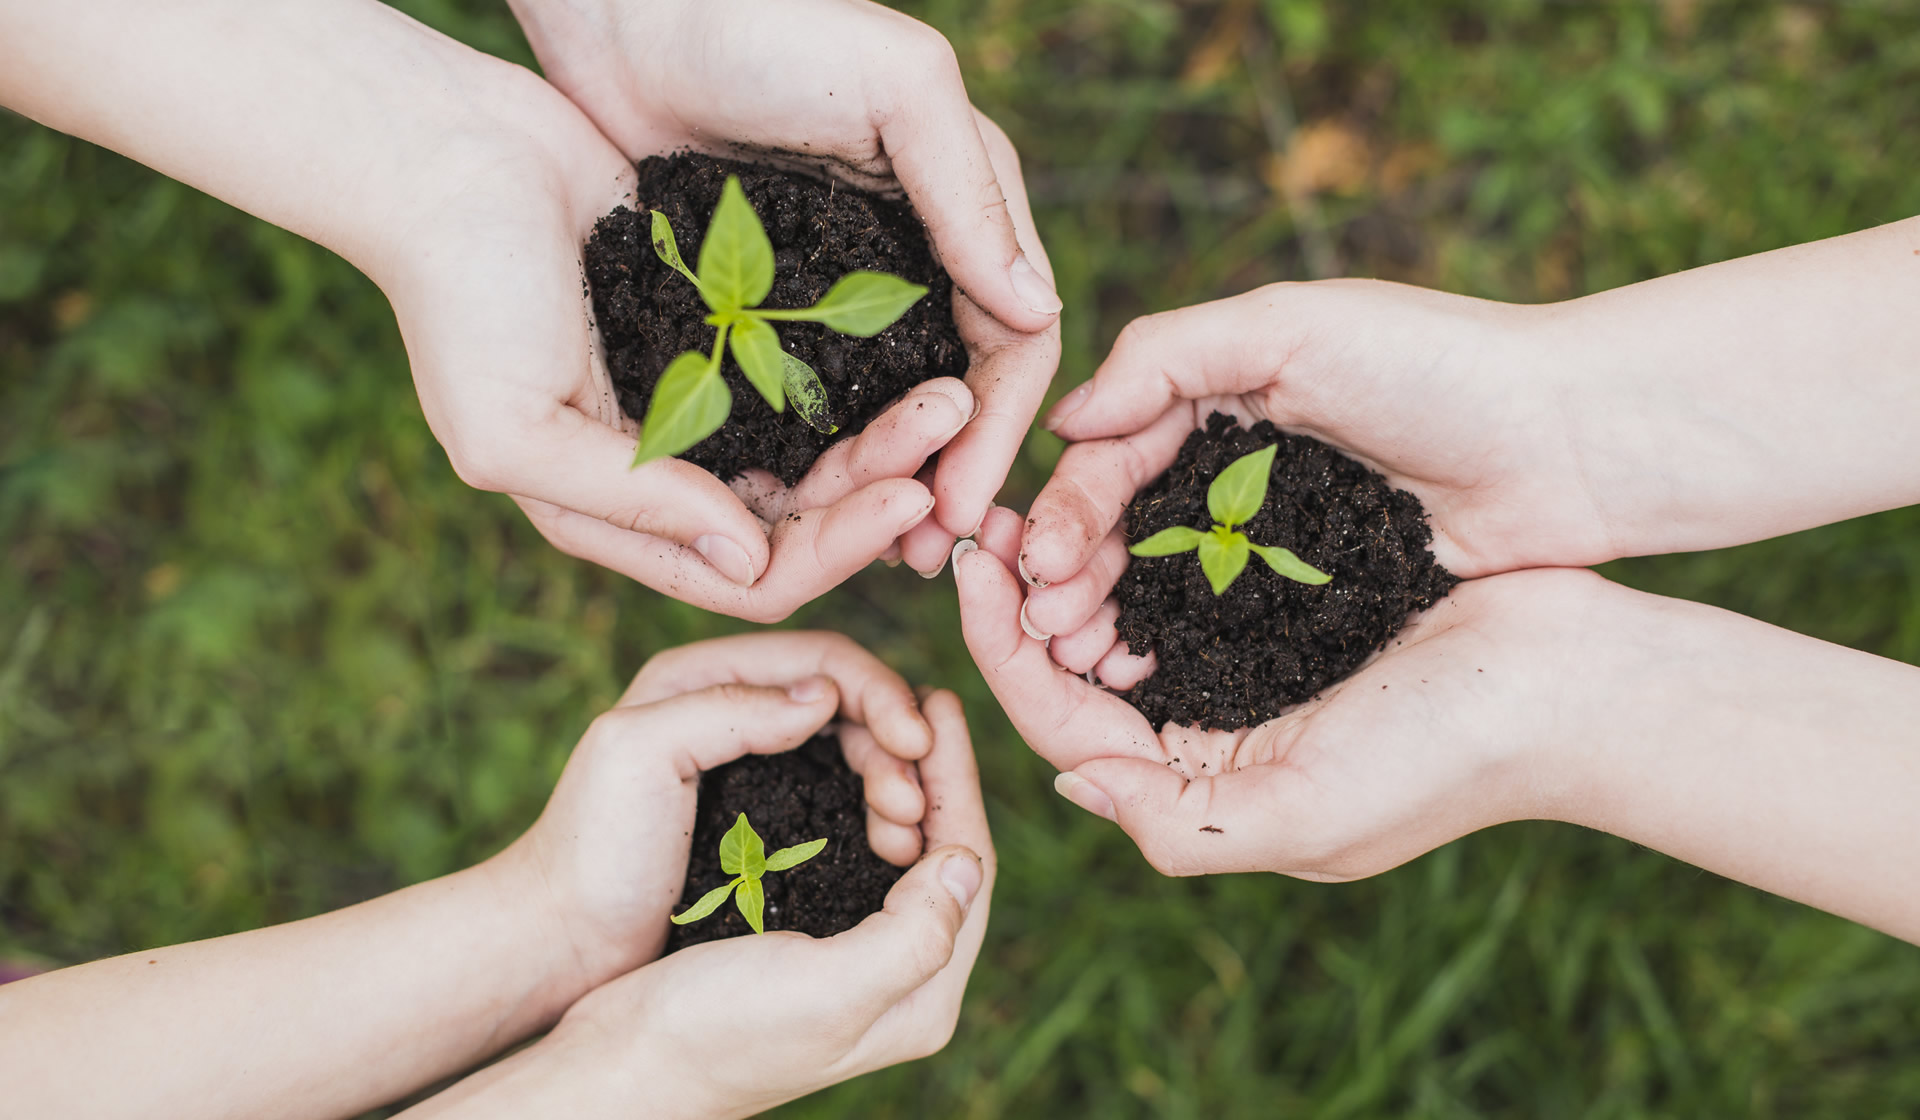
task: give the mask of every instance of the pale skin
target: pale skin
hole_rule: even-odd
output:
[[[418,1106],[419,1114],[634,1115],[633,1078],[646,1069],[647,1115],[705,1118],[745,1115],[853,1075],[937,1050],[950,1034],[985,925],[994,864],[965,722],[951,693],[918,692],[866,652],[837,634],[776,633],[702,643],[666,653],[643,669],[617,707],[596,720],[576,749],[544,813],[524,836],[484,864],[343,910],[276,927],[98,961],[0,987],[0,1069],[10,1106],[30,1115],[81,1117],[346,1116],[406,1095],[559,1024],[543,1041]],[[875,851],[910,868],[878,914],[847,933],[821,941],[785,933],[711,944],[655,962],[679,903],[700,772],[747,754],[789,750],[837,719],[849,762],[864,779]],[[731,1053],[740,991],[751,992],[757,1021],[794,1023],[794,1042],[755,1048],[751,1063],[734,1066],[705,1056]]]
[[[877,558],[894,554],[935,572],[954,536],[972,529],[1009,466],[1057,363],[1056,301],[1009,143],[968,105],[955,68],[936,81],[904,78],[945,46],[934,32],[870,5],[842,2],[769,39],[790,6],[648,5],[646,24],[680,28],[689,41],[655,44],[662,62],[601,51],[562,71],[611,74],[574,84],[584,102],[607,81],[651,94],[651,103],[626,103],[625,153],[579,107],[533,74],[457,44],[373,0],[290,0],[270,6],[215,0],[158,7],[121,0],[79,6],[0,1],[0,105],[128,155],[338,252],[377,282],[394,306],[426,418],[468,484],[510,494],[554,545],[700,607],[758,621],[777,621]],[[632,157],[693,142],[845,152],[866,144],[921,208],[947,264],[975,280],[954,309],[974,362],[968,378],[927,381],[858,435],[837,443],[793,489],[753,476],[732,488],[692,465],[667,459],[629,470],[638,429],[615,402],[582,288],[580,250],[596,218],[633,199]],[[772,65],[811,40],[858,47],[839,71],[865,98],[819,98],[807,71]],[[738,105],[713,94],[743,73],[769,75],[757,94],[791,107],[777,137],[748,129]],[[552,21],[521,4],[544,58],[562,50]],[[938,477],[923,465],[951,442]]]
[[[1815,641],[1714,609],[1636,594],[1569,568],[1626,556],[1736,544],[1920,501],[1920,464],[1906,432],[1919,413],[1920,219],[1710,267],[1547,308],[1512,307],[1364,280],[1280,285],[1132,324],[1090,383],[1066,397],[1047,422],[1071,443],[1026,520],[996,512],[957,568],[967,644],[1027,741],[1063,770],[1062,793],[1123,826],[1155,865],[1171,873],[1261,869],[1329,880],[1371,875],[1489,823],[1537,816],[1591,825],[1915,941],[1920,939],[1920,756],[1910,732],[1920,714],[1920,669]],[[1150,728],[1132,707],[1077,674],[1125,691],[1156,668],[1117,640],[1109,592],[1128,560],[1118,522],[1127,503],[1214,409],[1328,440],[1419,496],[1431,514],[1437,558],[1469,579],[1357,675],[1276,720],[1236,734]]]

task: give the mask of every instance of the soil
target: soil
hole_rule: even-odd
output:
[[[764,924],[767,930],[793,930],[820,938],[843,932],[883,907],[886,894],[905,871],[879,858],[868,845],[862,780],[846,765],[837,736],[822,733],[791,752],[745,757],[702,774],[687,877],[678,911],[733,877],[721,870],[718,852],[721,839],[742,811],[764,841],[767,852],[825,837],[830,841],[819,854],[789,871],[768,873],[761,879],[765,893]],[[691,924],[671,926],[666,951],[752,932],[732,897],[711,915]]]
[[[1133,557],[1113,592],[1122,610],[1116,628],[1133,653],[1155,652],[1157,670],[1124,696],[1158,728],[1167,722],[1228,731],[1264,722],[1353,672],[1405,625],[1410,616],[1442,599],[1459,580],[1434,561],[1426,514],[1418,499],[1317,439],[1281,433],[1268,421],[1243,430],[1230,416],[1214,412],[1205,429],[1190,435],[1170,470],[1134,498],[1126,518],[1130,544],[1176,524],[1204,530],[1212,524],[1205,495],[1217,473],[1239,457],[1278,442],[1266,504],[1241,530],[1256,544],[1284,547],[1333,577],[1327,585],[1309,586],[1284,579],[1255,556],[1223,596],[1215,597],[1194,553],[1163,557]]]
[[[673,226],[682,257],[692,268],[728,174],[740,176],[746,196],[765,225],[776,255],[775,280],[764,308],[802,308],[816,303],[844,274],[861,269],[891,273],[930,289],[893,325],[869,340],[840,334],[816,323],[774,323],[787,350],[816,369],[827,391],[830,414],[839,431],[830,436],[814,431],[791,408],[777,414],[748,382],[729,354],[722,372],[733,394],[732,415],[723,427],[681,456],[729,481],[751,468],[765,468],[789,486],[800,479],[826,446],[857,432],[915,385],[935,377],[964,377],[970,361],[952,317],[952,282],[934,257],[922,223],[906,203],[796,173],[690,153],[644,159],[639,163],[638,210],[623,206],[598,221],[585,250],[587,279],[615,390],[627,416],[642,418],[655,383],[674,356],[691,349],[710,354],[716,329],[703,322],[709,312],[693,285],[657,258],[650,239],[651,209],[662,210]]]

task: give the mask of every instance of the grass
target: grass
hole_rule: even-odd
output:
[[[61,963],[292,919],[480,859],[531,821],[571,743],[652,650],[739,628],[559,556],[502,499],[462,488],[420,419],[391,317],[376,289],[334,257],[117,157],[11,118],[0,119],[0,810],[0,953]],[[950,585],[876,567],[794,621],[849,630],[916,679],[957,686],[973,715],[1004,870],[989,941],[954,1045],[935,1059],[865,1078],[788,1107],[789,1117],[1909,1116],[1920,1112],[1920,955],[1912,947],[1597,834],[1538,822],[1496,827],[1370,881],[1329,887],[1258,875],[1165,881],[1115,831],[1064,804],[989,700],[957,640]],[[1224,0],[928,0],[901,5],[953,39],[977,99],[1021,144],[1069,313],[1062,387],[1085,378],[1127,318],[1276,280],[1336,272],[1393,277],[1499,299],[1551,300],[1920,213],[1920,7],[1882,3]],[[1728,552],[1619,563],[1614,577],[1920,663],[1920,511],[1907,509]],[[400,6],[480,48],[527,60],[501,4],[414,0]],[[1059,447],[1034,436],[1008,501],[1025,504]]]

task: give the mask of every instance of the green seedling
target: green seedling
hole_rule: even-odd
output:
[[[1167,528],[1129,547],[1131,555],[1147,557],[1167,556],[1197,550],[1201,566],[1216,596],[1222,595],[1247,566],[1250,553],[1259,555],[1278,575],[1304,584],[1319,585],[1329,582],[1332,577],[1305,563],[1287,548],[1256,545],[1234,527],[1250,520],[1264,504],[1277,444],[1237,459],[1220,472],[1208,488],[1208,509],[1216,523],[1207,531],[1183,527]]]
[[[772,245],[737,176],[729,176],[700,249],[697,274],[684,265],[670,221],[658,209],[651,212],[651,237],[656,254],[695,286],[711,312],[704,321],[718,329],[711,354],[684,352],[672,360],[656,385],[645,416],[634,465],[683,452],[717,430],[729,416],[733,397],[719,373],[727,347],[749,381],[778,413],[790,398],[801,418],[821,433],[831,434],[825,390],[815,370],[783,349],[774,321],[815,321],[843,334],[869,338],[890,326],[929,290],[894,275],[858,270],[841,277],[815,306],[797,309],[760,308],[775,279]]]
[[[722,870],[736,878],[702,896],[688,911],[670,918],[674,924],[688,924],[710,915],[736,891],[735,900],[739,910],[755,933],[763,933],[764,890],[761,881],[765,872],[787,870],[815,856],[826,847],[829,839],[823,838],[766,854],[762,839],[750,825],[745,814],[741,812],[736,822],[722,838],[719,849]]]

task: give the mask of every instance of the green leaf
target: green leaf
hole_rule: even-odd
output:
[[[1200,564],[1216,596],[1223,594],[1244,569],[1249,559],[1249,543],[1246,537],[1238,533],[1219,534],[1209,533],[1204,535],[1198,546]]]
[[[713,311],[720,312],[756,307],[769,293],[774,275],[773,249],[762,224],[746,198],[737,176],[729,176],[701,248],[698,265],[698,279]]]
[[[633,465],[681,453],[713,433],[727,420],[732,402],[731,394],[709,357],[689,351],[675,358],[657,383],[645,417]]]
[[[1272,465],[1277,451],[1277,444],[1242,457],[1222,470],[1209,487],[1208,502],[1210,513],[1219,524],[1230,529],[1251,519],[1260,509],[1265,499]]]
[[[722,838],[720,846],[720,860],[723,871],[736,875],[743,875],[750,879],[758,878],[765,868],[764,843],[749,823],[745,814],[741,813],[734,824]]]
[[[1249,543],[1249,549],[1263,559],[1278,574],[1285,578],[1308,585],[1321,585],[1331,581],[1331,576],[1306,563],[1289,550],[1281,547],[1257,545]]]
[[[819,433],[831,435],[838,431],[838,426],[830,422],[826,391],[817,374],[810,365],[783,350],[781,354],[784,388],[798,415]]]
[[[743,316],[734,322],[731,340],[732,353],[748,379],[776,412],[784,412],[786,401],[784,386],[784,354],[775,328],[757,318]]]
[[[1158,532],[1128,548],[1129,553],[1136,556],[1151,557],[1172,555],[1194,550],[1208,534],[1191,528],[1175,526]]]
[[[768,872],[784,871],[810,859],[824,849],[828,843],[828,838],[822,838],[811,842],[778,850],[767,857],[765,867]]]
[[[652,210],[651,215],[651,236],[654,248],[659,258],[680,273],[697,287],[701,287],[699,280],[685,264],[678,249],[676,237],[669,220],[661,210]]]
[[[691,923],[707,916],[719,907],[741,881],[735,879],[706,893],[690,908],[681,914],[669,916],[672,923],[682,925]]]
[[[772,314],[784,319],[800,319],[819,322],[838,332],[861,337],[872,337],[891,325],[915,303],[927,294],[928,289],[893,275],[863,270],[849,273],[836,282],[819,302],[810,308],[777,311]]]
[[[761,882],[757,877],[742,882],[735,897],[736,905],[756,934],[764,932],[763,920],[764,900],[764,890]]]

